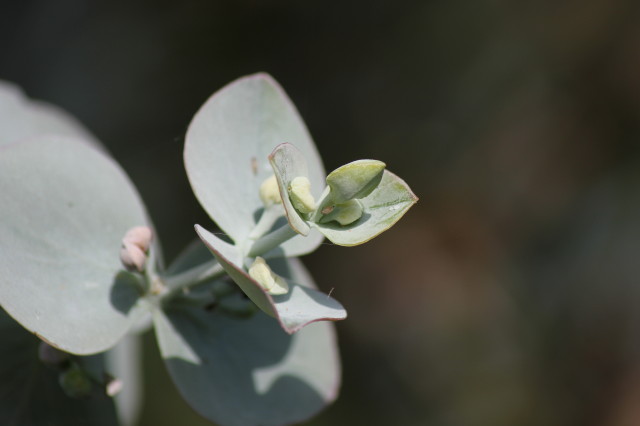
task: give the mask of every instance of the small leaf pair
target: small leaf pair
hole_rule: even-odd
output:
[[[339,168],[326,177],[322,162],[301,118],[280,86],[267,75],[259,74],[237,80],[212,96],[195,115],[186,135],[184,155],[186,171],[197,199],[232,242],[227,242],[197,224],[195,229],[203,243],[188,249],[167,271],[162,268],[157,238],[152,240],[152,226],[138,193],[122,170],[90,134],[57,108],[25,100],[13,87],[0,85],[0,254],[0,304],[9,315],[0,318],[11,328],[18,323],[59,349],[79,355],[94,354],[114,347],[126,334],[135,331],[142,319],[152,316],[160,350],[173,379],[187,401],[205,417],[225,425],[277,425],[301,422],[335,399],[340,381],[340,368],[333,325],[329,322],[347,318],[342,304],[317,289],[308,273],[295,257],[316,250],[325,236],[338,245],[358,245],[392,226],[417,200],[406,184],[376,160],[359,160]],[[221,276],[225,271],[237,287]],[[0,358],[12,359],[12,354],[4,352]]]
[[[316,228],[336,245],[351,246],[361,244],[375,237],[395,224],[418,199],[403,180],[385,169],[385,163],[375,160],[358,160],[340,167],[328,175],[326,179],[327,186],[317,203],[311,198],[308,188],[296,189],[296,181],[306,180],[306,161],[303,154],[292,144],[285,143],[276,147],[269,158],[277,180],[287,218],[291,228],[301,235],[307,235],[312,228]],[[303,198],[308,201],[302,203]]]

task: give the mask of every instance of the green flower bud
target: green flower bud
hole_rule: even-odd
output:
[[[258,256],[248,270],[249,275],[265,289],[269,294],[278,295],[286,294],[289,290],[287,282],[280,276],[274,273],[263,258]]]
[[[296,210],[301,213],[305,214],[313,212],[316,208],[316,203],[311,193],[311,185],[309,179],[304,176],[298,176],[291,181],[288,188],[291,202]]]

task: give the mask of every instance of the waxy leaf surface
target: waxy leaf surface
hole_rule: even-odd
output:
[[[0,146],[10,143],[25,140],[41,135],[73,136],[97,147],[101,146],[94,136],[72,116],[58,107],[39,101],[34,101],[25,97],[20,88],[11,83],[0,81]]]
[[[289,293],[282,295],[270,295],[254,280],[247,274],[242,265],[243,259],[233,246],[221,240],[203,228],[196,226],[198,234],[232,279],[253,302],[264,312],[277,318],[283,329],[289,333],[293,333],[312,322],[329,320],[334,321],[346,319],[346,312],[340,303],[329,296],[299,282],[290,267],[285,258],[270,259],[269,264],[272,270],[287,280],[290,288]]]
[[[366,197],[360,200],[364,209],[361,218],[352,224],[346,226],[342,226],[334,222],[324,223],[316,223],[315,225],[329,240],[338,245],[347,246],[353,246],[366,242],[393,226],[408,210],[418,200],[405,182],[394,174],[385,170],[381,180],[376,189]]]
[[[65,351],[78,354],[91,354],[109,349],[121,338],[144,310],[138,302],[140,293],[136,277],[122,269],[119,257],[120,241],[129,228],[147,224],[146,214],[141,200],[125,174],[114,161],[84,142],[64,137],[40,137],[29,141],[0,146],[0,293],[0,304],[25,327]]]
[[[340,380],[340,367],[333,324],[325,322],[312,324],[294,335],[286,334],[272,318],[259,311],[249,318],[241,319],[225,316],[215,309],[208,311],[204,309],[176,304],[167,306],[164,311],[157,311],[154,316],[155,328],[161,352],[171,376],[187,402],[204,417],[224,426],[271,426],[298,423],[312,416],[336,398]],[[313,285],[308,275],[299,262],[294,260],[289,266],[295,280],[305,286]]]
[[[309,178],[313,187],[319,190],[324,186],[325,172],[316,148],[303,122],[294,106],[280,86],[267,74],[256,74],[236,80],[213,95],[201,108],[194,117],[188,129],[185,142],[184,159],[189,180],[196,196],[211,218],[238,244],[245,241],[256,223],[263,208],[259,195],[260,185],[273,174],[267,157],[277,145],[286,142],[294,143],[307,159]],[[291,256],[312,252],[322,242],[322,235],[314,231],[308,237],[297,236],[281,245],[285,255]]]
[[[375,160],[358,160],[342,166],[332,172],[328,175],[326,180],[328,185],[331,189],[331,200],[336,203],[341,203],[353,199],[359,199],[367,196],[377,187],[381,180],[385,166],[385,163]]]

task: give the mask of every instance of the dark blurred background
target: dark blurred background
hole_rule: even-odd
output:
[[[103,141],[139,187],[162,238],[169,261],[194,237],[193,223],[211,223],[191,194],[182,163],[182,145],[187,123],[206,98],[231,80],[258,71],[268,71],[284,86],[306,121],[329,170],[356,158],[379,158],[409,183],[421,200],[391,231],[358,248],[346,249],[326,244],[304,259],[322,289],[329,291],[348,308],[350,319],[338,324],[345,378],[340,399],[309,425],[413,425],[444,426],[581,425],[640,426],[640,202],[640,3],[636,0],[444,0],[319,2],[238,0],[231,2],[195,0],[170,1],[0,0],[0,78],[20,84],[29,96],[58,104],[79,118]],[[206,425],[181,400],[159,361],[152,335],[147,337],[144,425]]]

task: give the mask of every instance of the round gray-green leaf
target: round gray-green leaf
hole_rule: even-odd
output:
[[[189,180],[196,197],[212,219],[237,243],[244,242],[254,226],[263,207],[259,194],[259,186],[273,174],[267,157],[277,145],[286,142],[294,143],[303,152],[308,164],[309,178],[313,187],[320,191],[324,185],[325,172],[320,157],[305,125],[294,106],[281,87],[267,74],[255,74],[235,81],[214,94],[201,108],[194,117],[188,129],[185,142],[184,159]],[[319,246],[323,238],[319,233],[313,232],[307,238],[295,237],[281,245],[285,255],[292,256],[309,253]]]
[[[269,265],[274,272],[286,279],[289,286],[289,293],[282,295],[271,295],[245,271],[242,264],[243,258],[235,247],[218,238],[213,234],[196,224],[197,233],[205,244],[218,260],[227,273],[249,298],[264,312],[276,318],[284,330],[288,333],[294,333],[307,325],[317,321],[336,321],[345,319],[347,315],[346,311],[340,303],[329,296],[305,284],[311,278],[305,277],[300,281],[301,274],[292,268],[285,258],[279,258],[269,259]]]
[[[219,424],[227,426],[275,426],[302,422],[315,414],[336,398],[340,380],[340,366],[333,324],[325,322],[312,324],[294,335],[286,334],[272,318],[259,311],[247,320],[226,316],[214,310],[210,312],[192,307],[168,305],[164,312],[158,311],[154,314],[155,328],[161,352],[173,380],[188,403],[203,416]],[[310,284],[309,277],[298,262],[294,262],[292,267],[295,271],[296,279],[306,285]]]
[[[400,178],[386,169],[377,188],[366,197],[359,200],[362,204],[364,214],[355,222],[344,227],[335,222],[321,223],[314,223],[319,231],[335,244],[343,246],[352,246],[361,244],[373,238],[391,227],[417,202],[417,198],[406,183]]]
[[[11,144],[0,147],[0,286],[0,305],[22,325],[60,349],[77,354],[91,354],[109,349],[121,338],[144,311],[139,300],[139,290],[137,278],[122,269],[119,256],[121,240],[129,228],[148,224],[144,207],[135,189],[119,166],[111,159],[84,142],[65,137],[40,137],[29,141]]]

